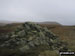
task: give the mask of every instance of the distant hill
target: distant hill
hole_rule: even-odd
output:
[[[11,21],[4,20],[0,20],[0,26],[5,26],[7,24],[11,23]]]
[[[6,23],[4,24],[12,23],[12,21],[2,20],[0,20],[0,23]]]
[[[36,22],[39,24],[46,24],[49,25],[47,24],[52,25],[62,25],[60,23],[56,22]]]
[[[17,25],[24,23],[25,22],[19,22],[13,21],[1,20],[0,21],[0,26],[5,26],[6,24]],[[57,22],[36,22],[34,23],[42,24],[43,26],[43,24],[47,25],[51,25],[55,26],[56,25],[60,26],[61,24]]]
[[[5,26],[5,25],[14,23],[18,23],[20,22],[13,21],[1,20],[0,21],[0,26]]]
[[[0,26],[5,26],[7,24],[3,23],[0,23]]]

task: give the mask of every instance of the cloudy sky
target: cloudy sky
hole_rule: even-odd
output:
[[[62,24],[69,25],[75,25],[75,0],[0,0],[0,20],[16,21],[22,21],[20,22],[29,21],[39,21],[37,22],[41,21],[39,22],[44,21],[56,21]]]

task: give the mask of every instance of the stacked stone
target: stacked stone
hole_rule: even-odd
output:
[[[0,53],[2,55],[6,54],[4,55],[8,54],[6,55],[12,55],[14,52],[14,54],[18,53],[18,54],[27,52],[27,50],[31,50],[35,51],[32,49],[41,45],[46,45],[50,48],[48,49],[58,49],[61,45],[62,47],[62,42],[60,42],[59,38],[56,36],[45,27],[46,28],[43,28],[39,25],[32,22],[26,22],[22,25],[18,26],[16,30],[14,32],[8,33],[8,35],[3,36],[5,37],[0,37],[0,41],[1,39],[0,44],[0,50],[1,48]],[[7,51],[8,49],[8,53]]]

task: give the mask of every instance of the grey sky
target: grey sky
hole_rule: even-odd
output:
[[[75,0],[0,0],[0,20],[4,20],[15,21],[56,21],[62,24],[71,25],[75,25]]]

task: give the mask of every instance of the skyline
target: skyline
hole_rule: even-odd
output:
[[[17,21],[21,22],[28,21],[41,22],[46,21],[50,22],[48,21],[59,22],[60,24],[69,25],[75,25],[75,0],[0,0],[0,22],[2,20],[13,21]]]

